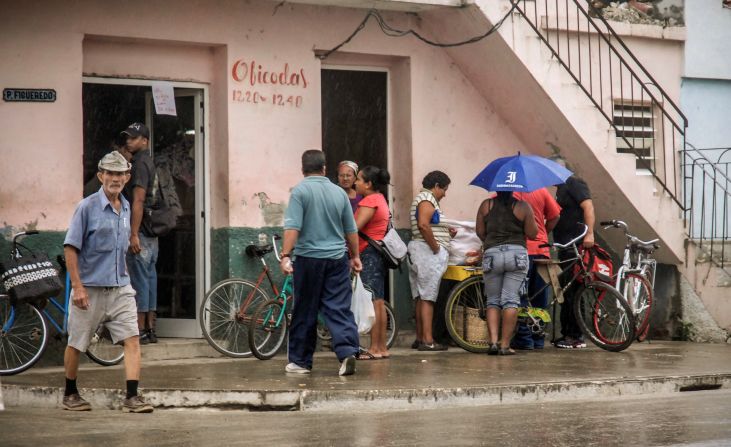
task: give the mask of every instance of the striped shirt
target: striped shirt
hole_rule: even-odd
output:
[[[448,249],[451,239],[447,224],[443,222],[444,217],[437,200],[431,191],[427,189],[422,189],[412,202],[410,212],[410,217],[412,240],[416,240],[425,241],[418,228],[416,216],[416,211],[419,204],[424,201],[430,202],[434,207],[439,216],[439,223],[436,224],[432,223],[431,228],[434,236],[438,244]]]

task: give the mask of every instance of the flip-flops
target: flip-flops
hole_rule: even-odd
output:
[[[381,356],[377,356],[367,351],[363,350],[356,354],[355,359],[356,357],[356,360],[364,361],[373,360],[380,360],[384,358]]]

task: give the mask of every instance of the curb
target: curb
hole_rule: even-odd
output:
[[[731,388],[731,373],[658,377],[646,377],[583,381],[572,381],[500,385],[483,387],[328,391],[312,390],[257,391],[144,389],[144,396],[155,408],[186,409],[206,409],[268,411],[331,411],[352,410],[356,405],[359,410],[416,409],[565,401],[665,394],[689,391]],[[16,385],[4,385],[2,390],[6,407],[21,406],[27,407],[60,408],[63,392],[63,388]],[[95,408],[119,409],[124,395],[120,389],[81,389],[82,394]]]

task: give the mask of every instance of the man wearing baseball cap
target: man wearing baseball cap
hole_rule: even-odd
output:
[[[80,396],[76,383],[80,354],[86,351],[98,325],[104,321],[114,343],[123,343],[127,393],[122,406],[125,412],[148,413],[154,410],[138,393],[141,361],[134,290],[131,286],[125,260],[130,238],[130,204],[121,194],[130,177],[130,164],[119,152],[114,151],[105,155],[99,163],[97,176],[103,186],[97,192],[82,200],[77,206],[64,241],[64,253],[72,287],[68,321],[68,342],[64,357],[66,383],[62,405],[64,409],[74,411],[91,411],[91,405]]]
[[[157,343],[155,328],[157,301],[157,280],[156,263],[159,251],[158,240],[153,234],[146,234],[142,224],[145,204],[152,202],[152,194],[155,175],[155,167],[150,155],[148,148],[150,134],[148,129],[143,123],[133,123],[120,133],[126,136],[126,150],[132,154],[132,167],[130,180],[125,187],[124,194],[131,204],[131,227],[130,244],[127,260],[132,285],[136,292],[138,325],[140,333],[140,343],[144,345],[150,343]]]

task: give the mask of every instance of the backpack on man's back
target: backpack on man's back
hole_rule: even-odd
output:
[[[149,236],[159,237],[166,235],[177,226],[177,219],[182,213],[182,209],[173,178],[168,169],[162,165],[155,165],[153,184],[151,191],[145,203],[142,225],[144,232]]]

